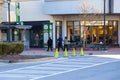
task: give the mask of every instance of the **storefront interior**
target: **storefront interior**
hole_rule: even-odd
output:
[[[83,45],[84,43],[87,47],[87,44],[93,44],[101,42],[104,42],[104,21],[67,21],[67,35],[69,40],[72,41],[76,42],[78,45]],[[106,27],[105,25],[106,29],[105,31],[106,41],[106,45],[109,46],[118,45],[118,21],[106,21],[105,23]]]

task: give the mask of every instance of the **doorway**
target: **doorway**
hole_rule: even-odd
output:
[[[43,46],[43,36],[42,29],[43,31],[42,27],[33,27],[30,31],[30,47],[37,48],[42,48]]]

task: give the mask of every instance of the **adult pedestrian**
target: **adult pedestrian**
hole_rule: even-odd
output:
[[[49,37],[48,41],[47,42],[48,47],[47,51],[49,51],[49,47],[50,48],[52,52],[52,46],[53,40]]]
[[[57,41],[58,41],[58,47],[57,45],[58,48],[58,52],[60,49],[60,47],[63,51],[62,40],[63,42],[62,36],[60,36]]]
[[[68,37],[65,37],[64,42],[64,52],[66,48],[68,51],[68,46],[69,42],[67,38]]]

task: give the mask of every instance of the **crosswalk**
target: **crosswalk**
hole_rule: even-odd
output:
[[[42,64],[40,63],[36,65],[33,65],[25,67],[13,69],[5,71],[0,72],[0,80],[37,80],[46,77],[54,76],[59,74],[63,74],[64,73],[73,71],[82,69],[89,68],[100,65],[113,62],[117,61],[116,59],[106,58],[97,57],[89,56],[82,56],[84,57],[80,57],[66,58],[61,58],[54,60],[43,63]],[[4,65],[8,65],[9,66],[8,64],[4,64]],[[1,62],[0,64],[2,64]]]

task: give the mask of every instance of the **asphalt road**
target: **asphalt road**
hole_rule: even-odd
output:
[[[76,56],[78,57],[61,58],[56,59],[52,60],[45,61],[33,62],[15,63],[0,63],[0,80],[120,80],[120,59],[107,58],[103,57],[89,56]]]

